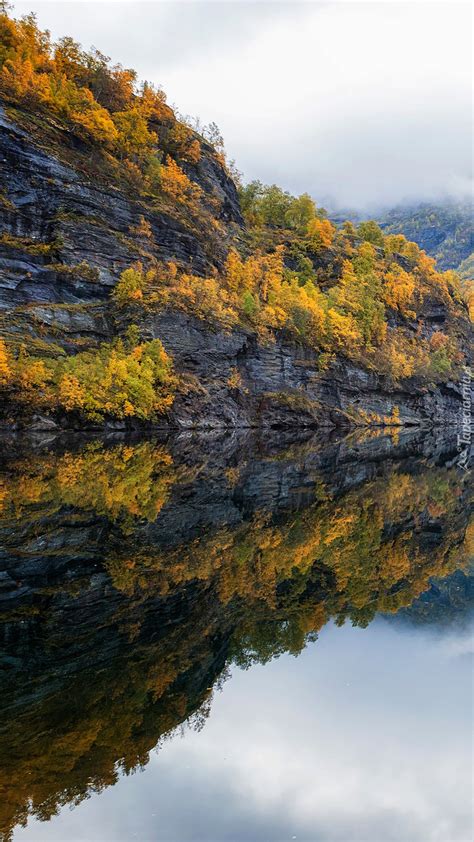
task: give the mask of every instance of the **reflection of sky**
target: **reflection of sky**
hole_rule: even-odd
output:
[[[15,841],[46,840],[50,842],[109,842],[113,840],[231,842],[277,842],[294,839],[315,842],[466,842],[471,838],[470,787],[472,780],[470,746],[472,693],[470,651],[473,637],[466,629],[443,633],[407,626],[395,626],[379,618],[366,630],[328,626],[317,641],[297,659],[287,656],[245,672],[237,671],[214,699],[209,720],[200,734],[189,731],[166,744],[142,773],[133,775],[73,810],[65,809],[49,823],[31,822],[29,828],[16,832]]]

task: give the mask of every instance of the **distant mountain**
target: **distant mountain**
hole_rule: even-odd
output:
[[[474,252],[470,252],[472,253],[457,267],[457,271],[463,280],[474,280]]]
[[[436,259],[439,270],[459,269],[464,276],[470,278],[474,277],[474,257],[472,204],[468,201],[463,202],[449,202],[438,204],[421,203],[415,206],[399,206],[387,212],[377,220],[385,233],[403,233],[408,240],[416,242],[421,248]]]
[[[472,568],[465,571],[457,570],[444,579],[435,578],[431,580],[430,588],[414,601],[410,607],[401,609],[397,615],[391,615],[392,621],[408,620],[414,623],[438,625],[445,625],[466,622],[472,617],[474,608],[474,573]]]

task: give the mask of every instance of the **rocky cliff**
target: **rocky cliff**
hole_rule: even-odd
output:
[[[152,208],[133,194],[85,173],[71,153],[72,140],[57,139],[54,148],[35,139],[32,129],[23,129],[21,115],[0,111],[0,226],[0,299],[2,335],[17,342],[24,340],[35,348],[66,350],[69,354],[116,337],[128,319],[110,302],[110,293],[123,270],[138,260],[172,260],[189,268],[197,275],[212,274],[222,266],[231,238],[243,230],[236,188],[211,146],[204,145],[199,163],[188,167],[220,225],[216,233],[202,222]],[[430,386],[413,376],[397,383],[338,354],[325,371],[319,363],[319,352],[280,331],[265,339],[249,327],[228,328],[167,307],[159,312],[141,311],[136,319],[143,338],[161,338],[182,380],[172,409],[160,424],[174,427],[212,426],[344,426],[364,423],[368,416],[381,424],[397,410],[402,424],[459,424],[462,399],[459,385],[453,381]],[[2,424],[9,426],[84,426],[83,420],[55,412],[35,414],[12,404],[3,409]],[[413,325],[413,334],[442,329],[451,317],[442,301],[426,300],[422,319]],[[467,354],[468,339],[464,322],[457,332]],[[146,238],[135,225],[141,217],[149,228]],[[112,421],[107,425],[122,428],[135,425],[130,421]]]
[[[222,264],[226,252],[226,238],[212,238],[208,230],[204,231],[169,214],[152,211],[133,194],[78,170],[80,158],[73,158],[76,168],[66,162],[72,141],[70,137],[57,144],[55,156],[49,142],[47,150],[33,141],[31,129],[27,131],[7,116],[0,107],[0,232],[4,235],[0,248],[0,309],[10,310],[16,306],[41,302],[60,303],[86,303],[107,298],[121,271],[140,258],[158,257],[162,260],[173,259],[192,267],[199,275]],[[193,169],[193,177],[208,198],[218,201],[217,217],[226,225],[242,222],[235,186],[209,146],[204,146],[199,163]],[[141,215],[150,224],[152,236],[143,238],[133,229]]]

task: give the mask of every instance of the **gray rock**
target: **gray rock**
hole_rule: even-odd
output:
[[[318,351],[296,343],[283,333],[265,342],[251,331],[238,328],[230,331],[177,311],[153,312],[143,307],[127,317],[110,303],[110,293],[122,270],[138,259],[144,244],[132,229],[141,213],[148,219],[154,238],[146,246],[160,260],[172,259],[191,267],[196,274],[204,274],[221,267],[227,250],[227,230],[242,223],[235,186],[206,143],[199,164],[186,166],[188,173],[201,184],[205,201],[220,200],[224,231],[214,242],[208,232],[193,231],[164,213],[154,212],[115,187],[92,182],[34,144],[26,132],[9,121],[4,112],[0,110],[0,175],[4,189],[0,210],[0,225],[11,238],[0,245],[0,309],[4,308],[9,331],[58,345],[70,354],[85,346],[111,340],[127,328],[127,319],[137,321],[144,339],[160,338],[172,356],[183,383],[170,414],[158,424],[187,430],[256,427],[348,427],[356,425],[368,414],[380,425],[397,408],[403,425],[457,425],[461,418],[461,391],[454,383],[427,386],[413,378],[396,385],[339,355],[324,373],[318,366]],[[404,326],[429,338],[435,330],[443,329],[450,315],[442,300],[426,298],[421,322]],[[82,420],[44,414],[25,420],[35,430],[85,426]],[[7,408],[0,423],[9,427],[21,422],[22,408]],[[140,427],[139,422],[107,420],[105,427],[112,431]],[[467,356],[470,344],[465,324],[458,326],[459,341]],[[400,326],[400,315],[388,313],[391,326]],[[47,253],[36,246],[49,243]],[[23,248],[21,237],[30,238]]]

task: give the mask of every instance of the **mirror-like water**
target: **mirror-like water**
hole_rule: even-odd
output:
[[[82,803],[75,811],[65,809],[49,824],[35,822],[24,832],[18,832],[17,840],[174,840],[335,840],[394,841],[469,840],[471,825],[469,807],[471,766],[469,739],[471,699],[467,650],[471,642],[461,630],[442,635],[411,627],[399,628],[378,620],[365,630],[329,625],[296,661],[289,655],[248,671],[234,671],[222,692],[214,695],[209,718],[203,730],[186,729],[152,753],[144,773],[120,778],[116,786]]]
[[[262,442],[251,437],[171,441],[13,441],[3,448],[0,587],[1,642],[0,825],[7,840],[173,840],[273,840],[463,842],[470,837],[471,612],[473,598],[470,476],[456,466],[454,443],[415,433],[401,436],[353,437],[342,441]]]

